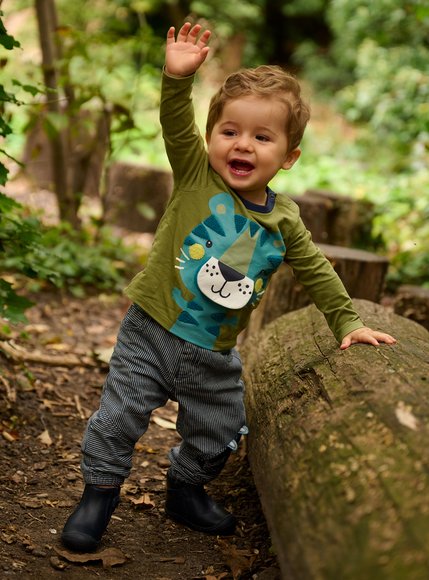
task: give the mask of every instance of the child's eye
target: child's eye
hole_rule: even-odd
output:
[[[268,136],[264,135],[256,135],[256,139],[259,141],[264,142],[268,142],[270,140]]]
[[[227,136],[231,137],[235,135],[235,131],[234,131],[230,129],[227,129],[223,131],[223,133],[226,137]]]

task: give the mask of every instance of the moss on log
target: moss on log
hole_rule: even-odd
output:
[[[355,300],[355,306],[368,325],[393,334],[399,340],[395,347],[356,345],[345,351],[340,351],[321,314],[312,306],[284,315],[247,340],[243,348],[249,428],[249,458],[284,580],[427,580],[429,576],[429,333],[422,326],[399,316],[376,304],[362,300]]]

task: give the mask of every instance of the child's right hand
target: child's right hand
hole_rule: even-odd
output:
[[[165,66],[166,72],[172,75],[179,76],[188,76],[193,74],[199,68],[206,58],[209,51],[207,44],[211,34],[209,30],[204,31],[198,40],[197,39],[202,27],[198,24],[193,26],[189,23],[185,23],[181,28],[175,40],[175,28],[171,26],[168,31],[167,36]]]

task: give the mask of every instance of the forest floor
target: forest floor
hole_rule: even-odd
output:
[[[149,430],[137,445],[131,475],[122,489],[121,500],[98,551],[92,554],[74,554],[61,547],[60,536],[65,520],[81,496],[83,485],[79,467],[81,438],[88,417],[97,408],[102,384],[108,368],[101,354],[113,346],[121,319],[128,305],[123,297],[105,295],[76,299],[58,292],[43,291],[31,297],[37,304],[27,312],[29,323],[14,331],[3,344],[13,349],[8,357],[0,350],[0,528],[0,578],[12,577],[45,579],[57,577],[76,580],[129,578],[150,580],[201,579],[278,579],[280,575],[245,453],[245,444],[230,459],[222,475],[208,487],[208,492],[237,515],[239,523],[236,533],[223,539],[192,531],[168,519],[164,512],[165,477],[168,466],[167,451],[180,440],[174,428],[176,410],[173,403],[154,412]]]

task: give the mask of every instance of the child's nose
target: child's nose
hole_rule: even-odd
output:
[[[235,146],[237,150],[246,151],[250,150],[252,147],[251,138],[245,135],[240,135],[237,139],[235,145]]]

